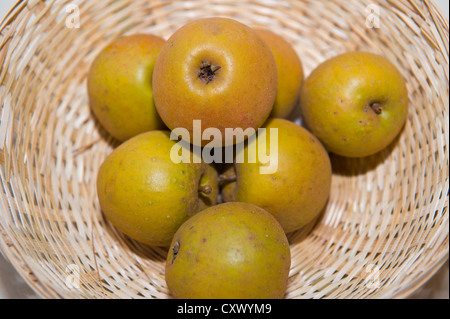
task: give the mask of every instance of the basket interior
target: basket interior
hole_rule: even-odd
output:
[[[408,121],[400,136],[388,148],[373,156],[361,159],[348,159],[332,155],[333,175],[331,195],[327,206],[320,218],[300,231],[289,234],[292,259],[287,298],[385,298],[405,296],[436,271],[448,256],[448,136],[448,22],[440,15],[432,2],[406,1],[375,1],[283,1],[275,0],[253,1],[193,1],[134,0],[64,1],[20,1],[1,24],[0,51],[1,72],[0,79],[1,116],[0,121],[0,173],[2,188],[0,195],[0,248],[31,286],[45,298],[170,298],[164,278],[166,249],[142,245],[122,235],[103,217],[97,199],[95,185],[98,168],[107,155],[118,145],[101,127],[91,113],[87,99],[86,76],[92,61],[102,48],[120,35],[147,32],[167,38],[189,20],[210,16],[231,17],[250,26],[262,26],[280,34],[292,43],[302,60],[306,76],[322,61],[343,52],[357,50],[370,51],[384,55],[397,65],[407,81],[410,104]],[[301,124],[301,117],[297,112],[291,119]],[[76,24],[79,12],[79,28],[68,27]]]

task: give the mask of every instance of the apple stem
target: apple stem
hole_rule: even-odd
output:
[[[381,104],[377,103],[372,103],[370,106],[376,114],[381,114],[382,112],[382,108]]]
[[[237,176],[235,175],[225,175],[223,174],[219,176],[219,183],[230,182],[235,182],[237,180]]]
[[[221,70],[221,66],[216,66],[211,64],[211,63],[204,61],[203,60],[200,69],[199,73],[198,71],[198,76],[201,80],[207,84],[214,80],[215,76],[215,72],[217,72],[220,68]]]
[[[212,187],[209,185],[202,185],[204,186],[199,186],[198,191],[202,194],[206,195],[210,195],[212,192]]]

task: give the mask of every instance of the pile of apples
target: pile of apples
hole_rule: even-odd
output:
[[[98,172],[97,189],[99,202],[104,214],[113,225],[130,238],[149,245],[168,247],[165,276],[168,287],[174,298],[282,298],[286,291],[291,259],[289,243],[285,234],[298,230],[314,220],[325,208],[330,194],[332,171],[329,152],[349,157],[363,157],[374,154],[389,145],[400,132],[407,118],[408,99],[405,81],[394,65],[384,57],[366,52],[348,52],[321,63],[305,80],[301,61],[291,44],[280,36],[268,30],[252,28],[232,19],[215,17],[192,21],[178,29],[167,41],[154,35],[140,34],[121,37],[102,50],[93,62],[88,77],[88,96],[93,113],[107,132],[122,143],[103,162]],[[227,129],[254,129],[256,133],[241,140],[227,138]],[[300,106],[305,128],[287,119]],[[255,149],[260,156],[237,161],[236,156]],[[271,153],[261,152],[261,139],[269,142]],[[195,152],[214,154],[215,162],[207,161]],[[234,150],[233,157],[226,159],[222,151],[228,147]],[[275,165],[274,171],[263,175],[260,168]],[[208,136],[206,128],[216,128],[217,136]],[[200,134],[195,127],[196,121],[201,121]],[[180,136],[174,132],[180,129],[188,134]],[[194,137],[200,135],[200,144]],[[185,160],[173,161],[180,156]]]

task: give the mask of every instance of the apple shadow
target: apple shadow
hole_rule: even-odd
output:
[[[211,198],[207,197],[200,196],[199,199],[202,203],[208,207],[213,206],[214,203],[213,203]],[[216,201],[217,203],[217,200]]]
[[[99,121],[97,117],[95,115],[91,108],[90,109],[90,115],[94,122],[94,126],[96,131],[97,131],[100,136],[101,141],[102,141],[107,144],[114,149],[118,147],[122,142],[114,138],[112,135],[108,133]]]
[[[364,157],[354,158],[346,157],[338,155],[333,153],[329,153],[330,159],[331,161],[333,174],[343,176],[354,176],[363,175],[367,173],[376,169],[380,165],[386,161],[397,147],[400,139],[405,129],[405,125],[398,135],[394,139],[390,144],[376,154]]]
[[[289,120],[299,125],[300,126],[304,127],[303,118],[302,112],[301,109],[300,97],[299,97],[292,111],[287,118],[287,120]]]
[[[307,224],[301,228],[292,232],[286,234],[288,241],[290,245],[296,245],[300,243],[306,239],[313,231],[316,226],[316,225],[321,224],[320,223],[324,216],[328,206],[329,200],[330,199],[328,199],[324,207],[316,217],[311,221]]]

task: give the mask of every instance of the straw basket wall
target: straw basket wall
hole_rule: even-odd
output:
[[[153,33],[167,38],[180,26],[193,19],[209,16],[227,16],[252,26],[265,26],[282,35],[292,43],[303,61],[306,75],[319,63],[339,53],[354,50],[363,50],[383,54],[398,66],[407,81],[410,103],[408,122],[396,142],[375,156],[362,159],[346,159],[332,156],[333,178],[331,195],[327,208],[317,222],[303,230],[289,235],[292,259],[287,298],[383,298],[406,297],[431,276],[448,259],[449,123],[449,34],[448,23],[432,1],[404,0],[289,1],[271,0],[191,0],[187,1],[153,0],[70,0],[46,1],[30,0],[17,2],[0,25],[0,99],[1,103],[0,122],[0,248],[33,289],[46,298],[170,298],[164,278],[165,249],[146,246],[130,240],[117,231],[102,215],[96,196],[95,181],[99,165],[117,144],[101,128],[91,114],[86,93],[86,75],[93,59],[106,44],[121,35],[142,32]]]

